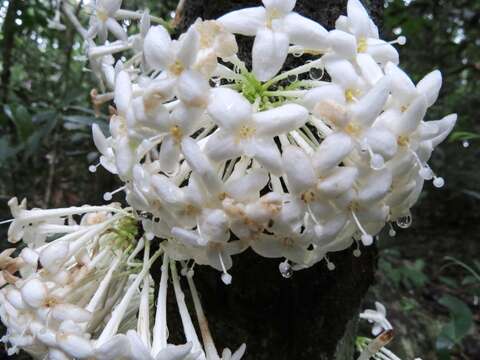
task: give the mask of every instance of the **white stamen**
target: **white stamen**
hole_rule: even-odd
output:
[[[373,237],[365,231],[354,211],[352,209],[351,213],[354,220],[358,228],[361,232],[362,234],[361,239],[362,243],[366,246],[370,246],[373,242]]]

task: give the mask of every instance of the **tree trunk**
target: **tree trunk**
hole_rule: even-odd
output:
[[[334,271],[328,271],[324,263],[320,263],[309,269],[295,272],[292,278],[286,279],[281,276],[278,269],[279,260],[262,259],[250,250],[234,258],[233,281],[229,287],[221,282],[218,272],[206,267],[196,267],[196,280],[215,341],[220,349],[226,346],[235,347],[245,342],[247,346],[246,359],[302,360],[307,359],[353,359],[356,320],[362,299],[373,281],[377,254],[375,246],[362,249],[362,254],[358,259],[352,255],[352,249],[330,254],[330,259],[337,266]],[[214,19],[231,10],[259,5],[259,1],[229,0],[187,0],[178,17],[178,30],[183,31],[198,18]],[[333,28],[336,18],[346,12],[346,0],[298,0],[295,10],[300,13],[319,22],[328,29]],[[240,58],[248,63],[252,39],[239,37]],[[373,18],[378,22],[383,8],[383,0],[364,1],[370,10]],[[170,321],[171,337],[179,337],[175,330],[180,327],[179,320],[172,314]],[[295,58],[286,66],[296,66],[300,60]]]

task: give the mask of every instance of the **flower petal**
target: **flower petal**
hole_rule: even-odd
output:
[[[271,11],[275,10],[283,14],[286,14],[292,11],[295,6],[296,2],[296,0],[262,0],[262,2],[267,9]]]
[[[147,64],[154,69],[165,70],[174,61],[172,52],[171,51],[171,46],[172,42],[168,31],[162,26],[158,25],[149,29],[144,41],[144,54]]]
[[[333,51],[338,54],[342,57],[348,59],[354,59],[357,52],[357,42],[355,36],[349,33],[339,30],[333,30],[328,33],[328,42]]]
[[[189,68],[195,62],[197,53],[199,52],[200,42],[199,35],[194,26],[191,26],[185,34],[182,34],[180,38],[177,42],[178,48],[176,56],[177,60],[181,62],[181,63],[185,69]]]
[[[317,188],[321,193],[329,197],[336,197],[340,195],[350,189],[353,185],[358,175],[358,170],[354,167],[338,167],[327,177],[323,180],[318,183]]]
[[[189,106],[196,107],[205,107],[208,103],[208,99],[209,91],[210,87],[207,80],[198,72],[193,70],[187,70],[183,71],[178,80],[177,85],[177,94],[179,99]]]
[[[166,348],[162,349],[155,357],[155,360],[184,360],[190,353],[192,349],[192,343],[187,343],[182,345],[174,345],[168,344]]]
[[[313,164],[316,171],[320,174],[338,165],[353,149],[353,143],[350,137],[344,133],[338,132],[330,135],[325,138],[313,156]]]
[[[312,188],[315,184],[316,180],[316,176],[313,169],[311,161],[307,154],[302,150],[295,146],[289,146],[283,150],[283,162],[285,174],[286,174],[289,191],[294,194],[300,194]]]
[[[164,140],[161,145],[159,155],[159,160],[160,166],[163,172],[171,174],[175,172],[179,165],[180,147],[176,140],[171,136],[167,136]]]
[[[254,36],[260,28],[265,26],[266,17],[265,8],[261,6],[257,7],[247,8],[231,12],[224,15],[216,20],[219,22],[230,32],[247,36]]]
[[[370,18],[365,8],[359,0],[349,0],[347,4],[347,10],[349,26],[354,33],[358,37],[362,37],[367,38],[370,34]]]
[[[393,46],[386,42],[382,40],[370,38],[367,41],[367,47],[366,52],[373,57],[375,61],[383,65],[389,62],[396,64],[400,63],[399,62],[399,55],[397,50]]]
[[[245,151],[252,154],[255,159],[263,166],[269,170],[274,174],[279,175],[282,171],[282,164],[281,155],[276,144],[273,139],[256,139],[253,141],[249,141],[246,145]]]
[[[284,19],[283,24],[285,28],[285,32],[288,34],[289,42],[295,45],[300,46],[306,49],[311,49],[316,50],[325,49],[328,47],[327,38],[328,33],[326,29],[318,23],[303,16],[295,12],[290,12]]]
[[[132,87],[130,77],[128,73],[124,71],[120,71],[116,78],[114,96],[114,100],[117,110],[119,114],[125,117],[130,106],[130,102],[132,97]]]
[[[266,81],[270,79],[280,71],[287,57],[289,45],[289,40],[287,35],[281,32],[275,32],[266,28],[258,31],[256,35],[252,51],[252,70],[258,80],[262,81]]]
[[[439,129],[439,133],[435,138],[431,139],[432,145],[435,147],[445,140],[448,135],[449,135],[456,123],[457,119],[457,114],[450,114],[442,119],[434,122],[438,127]]]
[[[385,197],[389,191],[392,183],[392,176],[391,172],[387,168],[382,170],[374,172],[364,180],[365,185],[358,191],[357,201],[362,204],[366,205],[374,203],[380,200]]]
[[[287,105],[280,106],[270,110],[260,112],[253,114],[253,118],[257,131],[255,135],[271,137],[285,133],[304,125],[308,118],[309,114],[307,110],[302,106],[295,104],[285,104]]]
[[[436,101],[438,97],[442,84],[442,76],[441,71],[435,70],[424,77],[416,86],[418,91],[426,97],[427,105],[429,107],[433,105]]]
[[[242,95],[232,89],[224,88],[216,88],[211,90],[210,95],[210,101],[207,110],[212,119],[220,126],[228,130],[236,130],[241,124],[243,122],[250,120],[252,113],[252,106]]]
[[[227,132],[222,130],[218,130],[213,134],[209,137],[204,149],[206,154],[212,161],[216,162],[220,162],[225,160],[230,159],[236,158],[242,155],[242,150],[237,143],[233,137]]]
[[[301,102],[308,110],[312,111],[318,103],[322,101],[331,100],[341,105],[346,105],[345,95],[345,91],[339,86],[335,84],[329,84],[314,88],[308,91],[301,100]]]
[[[362,53],[357,55],[357,63],[361,71],[363,77],[368,81],[370,85],[373,85],[379,81],[384,75],[382,70],[375,60],[368,54]]]
[[[264,188],[267,184],[269,180],[268,174],[265,170],[261,169],[255,169],[244,175],[240,177],[232,180],[229,179],[225,184],[225,191],[228,195],[232,197],[238,201],[255,200],[259,197],[260,190]]]

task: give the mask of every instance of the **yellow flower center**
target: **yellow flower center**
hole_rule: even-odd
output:
[[[357,100],[356,98],[359,94],[360,93],[359,90],[355,89],[349,89],[345,90],[345,97],[347,101],[348,102],[352,102]]]
[[[408,146],[409,142],[409,138],[405,136],[401,136],[403,135],[399,136],[398,136],[397,140],[397,144],[400,146]]]
[[[256,131],[256,130],[254,127],[246,125],[242,125],[238,131],[237,134],[237,139],[240,140],[244,140],[253,137]]]
[[[170,128],[170,133],[173,138],[177,144],[180,143],[183,136],[183,132],[179,126],[175,125]]]
[[[178,60],[176,60],[175,63],[170,66],[169,71],[173,74],[177,76],[179,76],[184,70],[184,65]]]
[[[366,38],[361,38],[358,40],[357,47],[357,51],[358,53],[362,53],[366,52],[368,47]]]
[[[301,194],[300,199],[306,203],[312,202],[315,198],[315,193],[313,191],[309,190]]]
[[[351,123],[348,123],[344,130],[345,130],[346,133],[353,136],[358,135],[361,131],[361,127],[357,124],[353,122],[349,122]]]

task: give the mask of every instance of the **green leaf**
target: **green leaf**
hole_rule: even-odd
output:
[[[4,112],[16,126],[17,134],[21,141],[25,141],[31,135],[34,130],[33,121],[32,123],[32,118],[27,109],[22,105],[18,105],[15,109],[11,109],[9,105],[4,105]]]
[[[474,140],[480,139],[480,134],[464,131],[455,131],[457,132],[453,132],[450,136],[449,139],[451,142],[455,141]]]
[[[466,303],[459,299],[450,295],[446,294],[440,298],[439,303],[444,306],[447,307],[450,313],[450,321],[443,329],[441,333],[446,336],[455,343],[459,343],[463,338],[469,331],[473,323],[473,315],[470,309]]]

